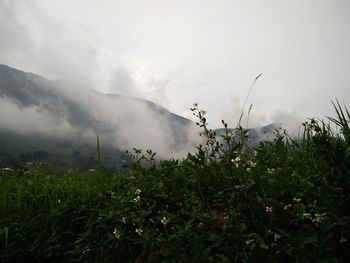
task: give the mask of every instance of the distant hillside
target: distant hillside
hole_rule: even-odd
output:
[[[176,158],[185,156],[188,151],[193,151],[200,142],[196,125],[192,121],[170,112],[161,106],[147,100],[115,94],[102,94],[93,89],[79,84],[62,81],[52,81],[32,73],[28,73],[0,64],[0,163],[47,162],[54,162],[63,166],[90,167],[96,166],[96,135],[100,136],[104,164],[110,167],[119,167],[123,161],[125,149],[153,149],[160,158]],[[274,128],[273,124],[260,129],[251,129],[252,140],[250,145],[255,146],[260,142],[261,131],[271,132]],[[218,129],[217,134],[223,133],[223,129]]]
[[[102,130],[111,128],[107,120],[102,121],[98,120],[93,108],[90,108],[71,97],[67,90],[77,88],[74,84],[57,81],[51,81],[34,74],[25,72],[0,64],[0,97],[4,97],[13,101],[22,109],[33,106],[52,115],[51,117],[66,117],[67,121],[73,126],[77,128],[92,128],[96,130]],[[160,106],[152,102],[146,100],[118,95],[117,94],[109,95],[102,94],[90,89],[83,89],[84,93],[78,95],[83,96],[105,97],[102,99],[110,100],[114,107],[112,110],[118,111],[118,104],[129,105],[125,110],[131,109],[137,104],[141,104],[157,116],[158,120],[167,120],[173,129],[173,136],[178,137],[179,133],[181,134],[181,130],[186,126],[192,125],[191,121],[180,116],[172,113]]]
[[[0,123],[0,157],[10,153],[18,160],[22,160],[20,155],[26,152],[40,149],[49,152],[51,160],[80,164],[76,162],[68,161],[74,151],[86,154],[87,159],[95,158],[95,150],[96,134],[100,135],[103,152],[108,154],[107,158],[112,158],[111,154],[119,156],[127,148],[154,148],[161,155],[176,154],[186,148],[193,145],[189,140],[189,133],[194,127],[193,123],[189,120],[170,112],[164,108],[150,101],[115,94],[107,95],[99,93],[92,89],[79,86],[75,84],[62,81],[51,81],[34,74],[21,71],[4,65],[0,65],[0,95],[2,115]],[[63,148],[58,146],[63,141],[69,142],[67,147]]]

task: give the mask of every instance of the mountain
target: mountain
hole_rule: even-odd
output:
[[[29,162],[43,162],[56,163],[62,166],[70,167],[91,168],[96,167],[96,138],[98,134],[101,142],[102,160],[105,166],[120,168],[125,161],[124,149],[153,149],[159,158],[182,157],[194,148],[201,142],[196,125],[192,121],[175,114],[160,106],[150,101],[116,94],[103,94],[90,87],[75,83],[60,80],[52,81],[32,73],[25,72],[0,64],[0,167],[9,164]],[[251,136],[250,144],[254,147],[277,127],[273,124],[260,128],[248,130]],[[216,129],[217,136],[224,133],[224,129]]]
[[[0,64],[0,157],[4,158],[10,154],[17,160],[26,161],[34,159],[32,155],[41,150],[49,153],[50,161],[68,160],[72,156],[78,158],[85,154],[88,160],[94,159],[96,140],[96,135],[99,134],[104,153],[110,159],[116,159],[121,158],[121,154],[125,149],[138,148],[155,150],[160,156],[168,157],[174,155],[181,154],[194,146],[192,139],[195,128],[191,121],[178,115],[172,113],[159,105],[146,100],[114,94],[102,94],[90,88],[73,83],[62,81],[52,81],[32,73],[28,73]],[[67,156],[62,159],[62,152]]]
[[[257,128],[249,128],[248,131],[249,135],[249,139],[247,143],[250,147],[255,148],[259,146],[260,142],[268,140],[271,140],[272,135],[275,130],[280,126],[274,123],[270,123],[272,124],[267,125]],[[216,138],[220,140],[221,137],[226,135],[226,129],[224,128],[220,128],[214,130],[216,134]],[[234,129],[228,127],[227,132],[234,132]],[[236,140],[239,140],[239,136],[237,136]]]
[[[0,97],[7,97],[16,103],[20,108],[24,108],[34,106],[38,107],[38,110],[45,111],[56,117],[64,115],[70,124],[76,127],[83,128],[92,128],[96,129],[102,125],[108,126],[108,123],[102,123],[96,117],[92,109],[83,105],[73,98],[69,96],[70,94],[65,93],[62,85],[66,85],[72,89],[76,88],[72,84],[59,81],[51,81],[41,77],[32,73],[28,73],[0,64]],[[176,136],[184,126],[192,125],[191,121],[168,111],[164,108],[152,102],[146,100],[118,95],[108,95],[102,94],[90,89],[91,90],[84,90],[82,96],[87,96],[104,97],[116,102],[115,106],[118,107],[118,102],[122,101],[123,105],[128,104],[127,108],[131,108],[133,104],[141,104],[150,111],[161,118],[168,119],[173,131],[173,135]]]

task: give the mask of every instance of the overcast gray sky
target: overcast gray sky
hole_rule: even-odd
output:
[[[288,122],[315,116],[334,115],[330,100],[336,98],[350,104],[350,1],[346,0],[195,0],[12,0],[0,0],[0,63],[35,73],[51,79],[67,79],[77,81],[105,93],[119,93],[149,99],[182,116],[191,117],[190,108],[193,102],[197,102],[208,111],[211,125],[218,126],[223,117],[233,125],[237,120],[250,85],[258,74],[263,73],[255,85],[247,104],[254,104],[250,121],[252,126],[267,124],[271,122]]]

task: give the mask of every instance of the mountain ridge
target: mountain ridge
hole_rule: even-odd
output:
[[[96,141],[96,135],[99,134],[105,148],[118,148],[120,152],[128,148],[153,148],[162,156],[169,156],[194,146],[190,141],[188,134],[195,126],[192,121],[173,113],[151,101],[117,94],[104,94],[92,89],[79,87],[74,84],[62,81],[52,81],[33,73],[24,72],[0,63],[0,94],[2,115],[3,117],[0,126],[0,131],[11,131],[18,136],[39,136],[50,137],[56,140],[68,139],[72,141],[77,140],[83,143],[89,142],[93,148]],[[23,120],[33,118],[34,122],[24,125],[10,126],[13,120],[20,119],[20,115],[24,115]],[[0,145],[0,151],[5,147]],[[12,120],[7,118],[12,115]]]
[[[152,149],[161,157],[167,158],[172,157],[177,158],[183,156],[194,149],[202,141],[198,134],[198,127],[190,120],[171,112],[160,105],[148,100],[117,94],[103,94],[93,89],[87,88],[78,84],[60,80],[56,81],[49,80],[31,72],[25,72],[0,63],[0,112],[0,131],[4,137],[12,137],[11,142],[22,141],[30,142],[26,138],[30,137],[32,141],[39,141],[36,136],[49,138],[41,145],[44,151],[50,150],[50,156],[55,156],[57,152],[62,152],[62,148],[54,146],[64,145],[67,140],[72,147],[67,147],[65,155],[73,156],[84,156],[91,161],[94,157],[96,136],[100,135],[104,153],[113,165],[120,159],[124,150],[133,148],[142,149]],[[260,140],[259,131],[270,131],[275,128],[274,124],[257,129],[250,129],[253,139],[252,146],[257,145]],[[27,142],[28,148],[22,146],[24,152],[41,150]],[[10,146],[0,139],[0,150],[5,151]],[[17,160],[22,156],[29,156],[29,154],[17,153]],[[218,135],[222,130],[217,128]]]

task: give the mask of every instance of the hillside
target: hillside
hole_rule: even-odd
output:
[[[82,166],[80,162],[68,159],[78,153],[87,163],[91,158],[95,159],[96,135],[99,134],[102,142],[101,147],[108,167],[121,158],[121,153],[128,148],[154,148],[161,156],[176,154],[193,146],[190,137],[190,133],[194,126],[191,121],[175,114],[156,104],[146,100],[114,94],[102,94],[92,89],[63,81],[51,81],[34,74],[21,71],[4,65],[0,65],[0,105],[1,109],[0,130],[0,152],[4,161],[10,154],[16,161],[33,161],[19,158],[24,152],[42,150],[49,152],[48,160],[67,165]],[[59,146],[63,141],[66,147]]]
[[[196,125],[191,121],[171,112],[159,105],[147,100],[115,94],[102,94],[91,88],[78,84],[61,80],[57,81],[52,81],[32,73],[28,73],[0,64],[0,166],[13,165],[28,162],[47,162],[54,163],[67,167],[92,168],[96,167],[96,137],[99,133],[103,161],[105,166],[111,168],[120,168],[121,164],[125,158],[124,153],[126,149],[151,149],[157,153],[158,158],[181,158],[194,151],[196,146],[201,142]],[[277,127],[272,124],[261,128],[250,129],[250,145],[256,147],[263,138]],[[216,129],[217,135],[222,135],[224,129]]]

